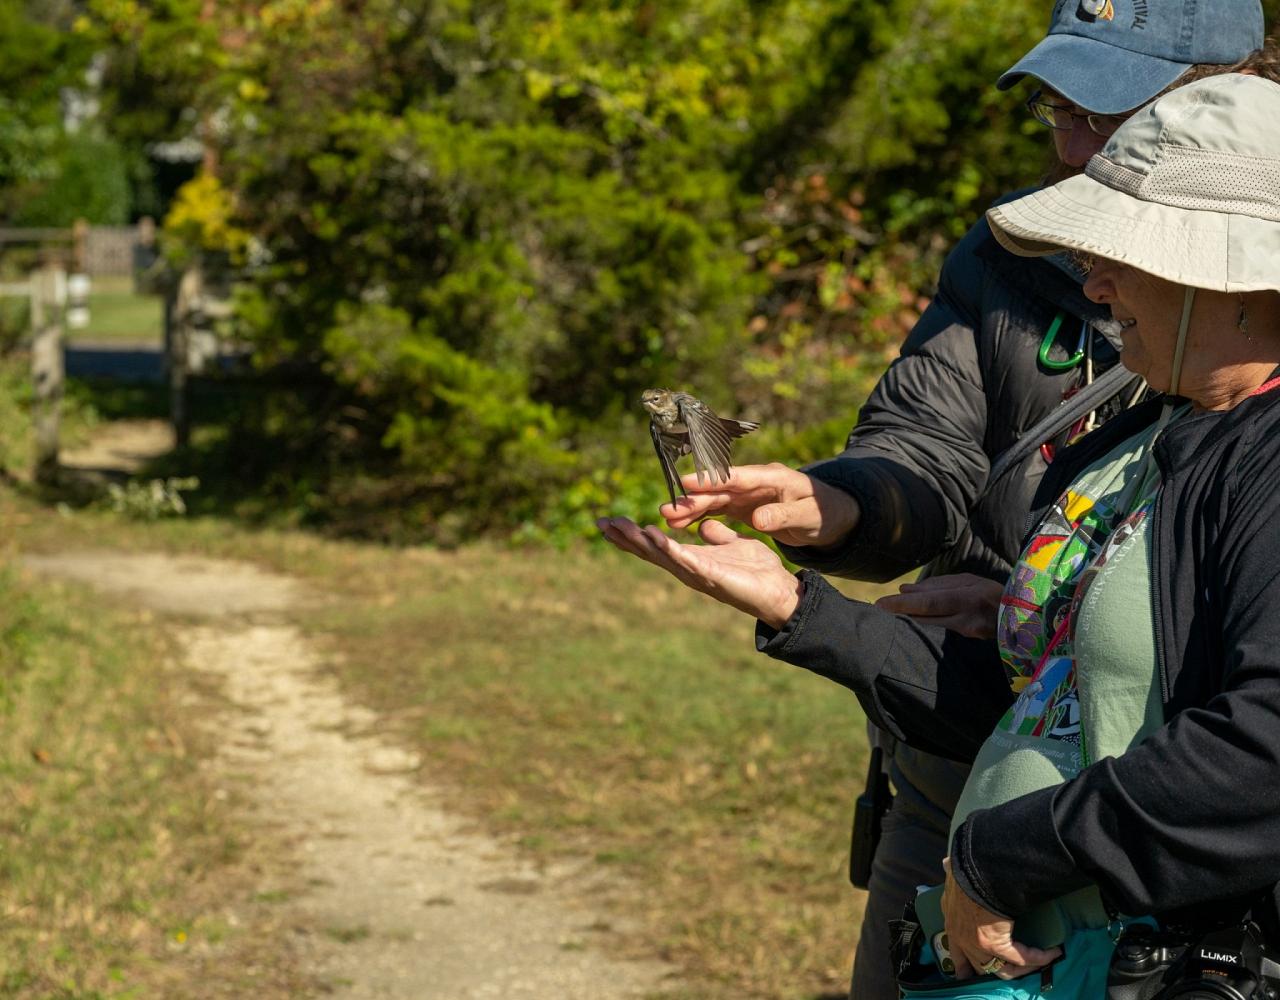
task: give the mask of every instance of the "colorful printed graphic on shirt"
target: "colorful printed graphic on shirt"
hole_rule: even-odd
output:
[[[1075,735],[1079,729],[1079,713],[1075,682],[1074,661],[1070,656],[1049,656],[1043,666],[1024,688],[1000,728],[1019,735],[1052,736],[1065,739]]]
[[[1011,677],[1031,677],[1037,670],[1050,642],[1061,627],[1070,608],[1072,586],[1089,559],[1100,546],[1101,537],[1115,512],[1108,504],[1069,490],[1052,508],[1015,566],[1001,603],[998,627],[1001,653]]]
[[[1119,549],[1135,534],[1154,506],[1154,498],[1150,498],[1132,514],[1119,524],[1106,540],[1096,558],[1091,561],[1081,575],[1073,594],[1070,616],[1074,623],[1085,597],[1097,576]]]
[[[1114,496],[1097,499],[1069,489],[1051,510],[1015,565],[1001,603],[997,632],[1000,650],[1013,687],[1020,695],[996,728],[1008,733],[1080,743],[1080,715],[1076,683],[1072,627],[1075,610],[1106,561],[1129,539],[1152,507],[1151,497],[1112,531]]]

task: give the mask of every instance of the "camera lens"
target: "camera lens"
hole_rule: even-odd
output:
[[[1201,982],[1182,984],[1173,988],[1161,995],[1163,1000],[1247,1000],[1242,994],[1226,983]]]

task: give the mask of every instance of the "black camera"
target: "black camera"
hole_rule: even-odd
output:
[[[1265,945],[1257,925],[1245,923],[1195,937],[1136,924],[1126,928],[1116,946],[1108,972],[1107,1000],[1280,1000],[1280,957]]]

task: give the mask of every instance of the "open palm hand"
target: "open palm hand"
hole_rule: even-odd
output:
[[[804,589],[800,581],[786,569],[776,554],[762,542],[741,536],[718,521],[703,521],[698,531],[705,545],[692,545],[676,542],[655,526],[641,528],[627,518],[601,518],[597,523],[605,538],[618,548],[664,569],[686,586],[755,617],[779,629],[795,611]]]

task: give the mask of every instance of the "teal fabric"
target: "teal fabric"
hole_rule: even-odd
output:
[[[1111,936],[1105,929],[1083,929],[1073,932],[1064,945],[1064,955],[1053,967],[1052,985],[1049,991],[1041,991],[1042,977],[1039,972],[1012,980],[991,979],[969,980],[933,989],[902,989],[905,998],[917,997],[935,1000],[1051,1000],[1104,1000],[1107,972],[1114,946]],[[932,960],[931,949],[927,948],[921,960]]]
[[[1149,511],[1152,505],[1149,501],[1118,527],[1077,585],[1074,632],[1078,697],[1083,725],[1082,755],[1085,766],[1106,757],[1119,757],[1164,725],[1162,694],[1157,663],[1150,581]]]

